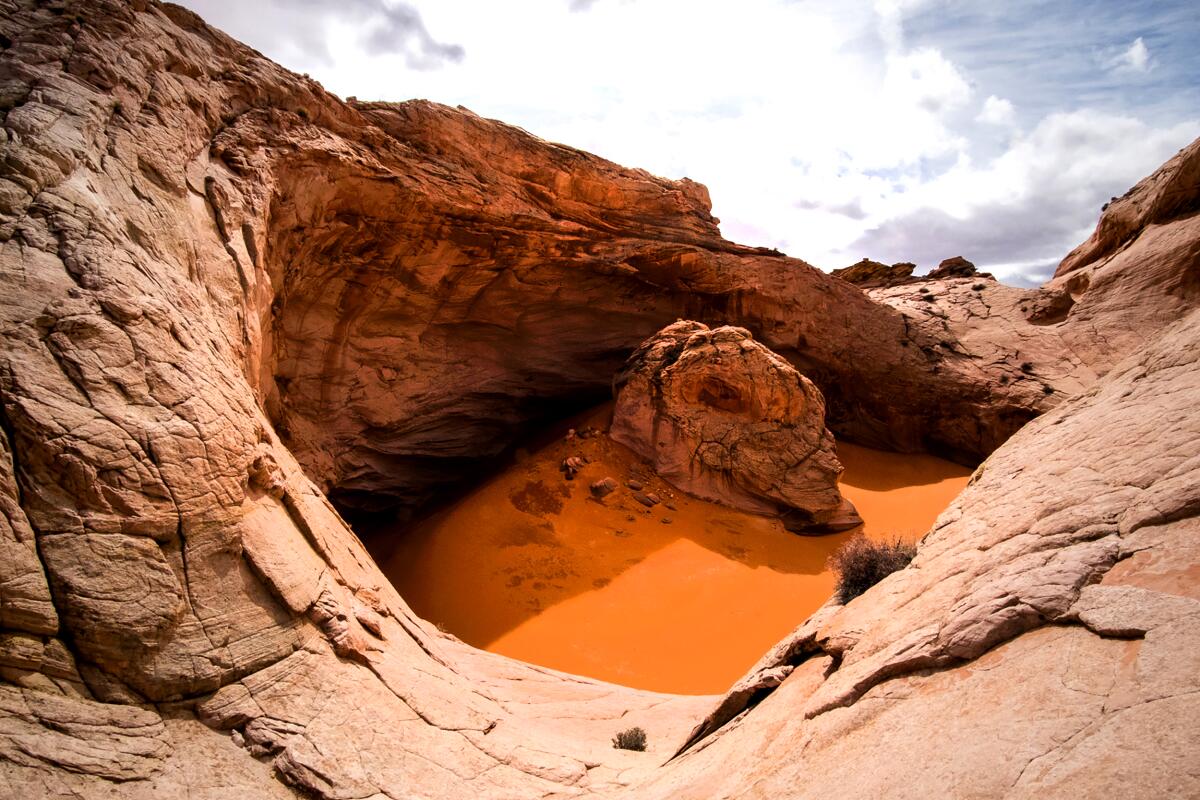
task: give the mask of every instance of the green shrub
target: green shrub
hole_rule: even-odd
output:
[[[646,733],[641,727],[634,727],[618,733],[613,739],[613,747],[617,749],[622,749],[634,751],[645,751],[646,747]]]
[[[889,541],[873,541],[860,532],[844,543],[830,558],[830,565],[837,575],[836,595],[843,605],[858,596],[890,574],[906,567],[916,554],[916,545],[896,539]]]

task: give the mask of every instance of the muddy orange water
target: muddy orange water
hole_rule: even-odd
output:
[[[374,537],[372,546],[385,572],[416,612],[472,645],[537,664],[644,689],[691,694],[722,693],[769,648],[828,599],[835,583],[825,560],[851,533],[806,538],[785,531],[778,521],[742,513],[682,495],[660,479],[635,455],[604,435],[570,441],[559,435],[533,452],[519,454],[514,464],[457,502],[416,525]],[[971,470],[930,456],[885,453],[843,443],[837,449],[846,468],[841,488],[863,516],[867,535],[919,538],[965,484]],[[633,477],[675,507],[643,508],[624,484]],[[574,481],[565,481],[558,466],[568,455],[586,455],[591,461]],[[590,499],[589,483],[610,475],[622,486],[602,502]],[[573,425],[607,427],[607,407],[572,420]]]

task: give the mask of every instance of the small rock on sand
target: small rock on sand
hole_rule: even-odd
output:
[[[593,497],[600,499],[614,492],[618,487],[616,481],[610,477],[606,477],[590,484],[590,491]]]
[[[659,498],[655,495],[648,495],[641,492],[635,492],[633,495],[633,499],[647,507],[652,507],[660,502]]]
[[[573,480],[575,476],[583,467],[588,461],[584,458],[572,456],[564,460],[560,466],[560,471],[564,473],[564,477],[568,480]]]

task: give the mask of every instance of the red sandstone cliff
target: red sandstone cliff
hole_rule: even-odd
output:
[[[901,317],[804,263],[721,240],[702,185],[662,180],[532,136],[516,128],[427,102],[346,105],[311,81],[287,73],[175,7],[83,6],[10,15],[15,45],[9,50],[13,173],[4,196],[12,215],[53,216],[51,239],[30,238],[26,246],[48,253],[44,280],[77,282],[91,293],[159,297],[187,318],[205,324],[249,385],[258,404],[315,481],[343,506],[412,505],[508,445],[522,423],[603,390],[627,353],[652,332],[680,317],[742,325],[816,381],[828,400],[830,427],[858,441],[912,450],[930,447],[969,461],[985,455],[1048,404],[1044,398],[989,382],[969,360],[907,331]],[[51,195],[74,191],[95,201],[46,207]],[[83,167],[97,176],[87,186],[71,180]],[[67,48],[65,71],[54,47]]]

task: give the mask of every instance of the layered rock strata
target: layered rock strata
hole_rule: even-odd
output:
[[[396,797],[747,796],[880,794],[900,780],[916,794],[998,796],[1195,795],[1196,637],[1196,374],[1200,375],[1194,205],[1163,201],[1070,258],[1061,276],[1034,293],[951,278],[933,301],[887,296],[885,304],[798,261],[722,241],[701,185],[660,180],[459,110],[428,104],[346,104],[169,4],[13,0],[0,6],[0,280],[0,728],[0,795],[23,797]],[[678,317],[743,325],[824,391],[830,427],[865,442],[983,457],[1038,413],[1050,413],[996,451],[921,547],[915,563],[845,607],[827,607],[738,687],[746,701],[655,696],[534,668],[471,649],[416,619],[327,500],[362,505],[379,495],[413,507],[553,406],[599,393],[636,344]],[[1188,196],[1194,144],[1174,167],[1135,188],[1132,198]],[[649,731],[646,755],[613,750],[611,736],[632,725]],[[1109,225],[1138,204],[1113,204]],[[690,737],[687,753],[658,769]]]
[[[910,281],[916,265],[909,262],[900,262],[890,266],[864,257],[861,261],[845,268],[832,270],[831,275],[863,288],[877,288],[903,284]]]
[[[158,299],[186,319],[209,318],[225,352],[211,354],[248,386],[255,403],[321,489],[343,509],[413,508],[509,446],[529,422],[604,395],[610,377],[643,339],[678,318],[744,326],[814,381],[827,398],[829,427],[860,442],[904,450],[934,449],[968,462],[980,459],[1049,403],[985,380],[967,357],[949,359],[907,328],[899,315],[798,260],[722,240],[703,185],[658,179],[460,110],[424,103],[343,103],[312,81],[286,72],[175,6],[69,2],[51,8],[18,2],[6,18],[6,149],[11,169],[2,192],[5,236],[33,252],[23,273],[44,284],[46,301],[73,289],[140,307],[166,325],[170,314],[150,307]],[[48,305],[15,300],[23,320]]]
[[[676,487],[696,496],[754,513],[780,516],[791,531],[816,533],[847,529],[862,523],[851,505],[841,497],[836,481],[843,469],[836,455],[834,438],[825,427],[825,402],[819,390],[788,363],[754,340],[747,330],[729,326],[712,329],[694,321],[678,321],[660,331],[638,347],[614,382],[616,397],[611,436],[651,462],[658,474]]]
[[[935,268],[924,276],[916,277],[912,275],[916,265],[909,262],[900,262],[890,266],[865,258],[859,262],[846,268],[833,270],[831,274],[864,289],[878,289],[955,278],[975,278],[995,280],[991,274],[978,272],[974,264],[960,255],[944,260]]]

